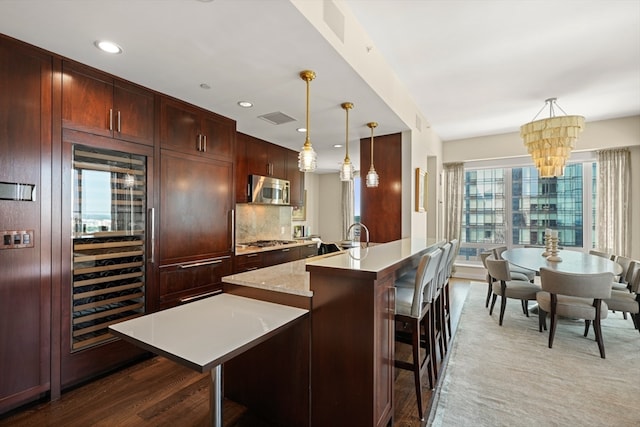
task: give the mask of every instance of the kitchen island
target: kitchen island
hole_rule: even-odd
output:
[[[393,415],[395,279],[417,266],[421,256],[444,243],[435,239],[407,238],[366,248],[354,248],[340,252],[225,277],[225,291],[285,304],[287,300],[297,301],[291,305],[312,310],[304,327],[298,327],[278,336],[277,345],[266,344],[234,360],[235,367],[226,370],[231,396],[234,400],[244,392],[237,385],[250,365],[260,365],[257,375],[277,376],[285,393],[288,386],[302,393],[309,389],[307,413],[301,405],[305,397],[297,394],[296,403],[278,410],[298,411],[294,424],[285,422],[281,425],[306,425],[321,426],[332,425],[385,426],[391,423]],[[280,401],[282,397],[272,387],[267,382],[261,399]],[[247,405],[253,409],[255,398],[249,397]]]

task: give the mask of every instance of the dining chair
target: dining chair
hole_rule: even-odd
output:
[[[509,269],[514,280],[527,280],[533,282],[536,275],[535,271],[520,267],[509,263]],[[493,248],[494,258],[498,260],[503,259],[502,253],[507,250],[507,246],[500,246]]]
[[[492,293],[492,285],[495,280],[491,276],[488,272],[488,268],[487,266],[486,259],[494,255],[492,251],[483,251],[480,255],[484,268],[487,269],[486,279],[487,285],[487,293],[485,303],[485,307],[488,308]]]
[[[617,282],[614,278],[613,290],[630,291],[630,282],[632,278],[633,271],[630,272],[631,262],[640,263],[640,261],[636,261],[631,258],[623,256],[612,255],[611,260],[617,263],[622,267],[622,271],[618,277],[617,275]]]
[[[396,331],[395,341],[412,344],[412,363],[402,360],[394,360],[395,367],[413,372],[419,417],[423,421],[424,415],[422,403],[422,390],[421,379],[426,370],[428,374],[429,385],[432,390],[437,377],[435,348],[435,337],[434,333],[436,319],[433,301],[439,265],[443,252],[440,248],[426,254],[421,257],[416,273],[413,287],[396,286],[395,309],[394,320],[402,325],[402,331]],[[420,354],[421,347],[425,349],[424,359]],[[424,330],[424,337],[421,333],[421,326]]]
[[[610,311],[626,313],[630,314],[635,328],[640,331],[640,261],[632,261],[629,270],[631,272],[629,281],[630,289],[628,290],[612,290],[610,298],[604,300]],[[585,333],[585,337],[588,330],[588,324]]]
[[[490,311],[491,316],[498,295],[501,296],[501,305],[500,310],[499,325],[502,326],[506,306],[507,298],[517,299],[521,301],[521,306],[525,315],[529,318],[528,307],[528,301],[536,299],[536,294],[542,289],[536,284],[532,283],[527,280],[513,280],[509,267],[508,261],[499,259],[495,259],[489,256],[485,261],[487,264],[489,275],[495,280],[492,284],[492,293],[493,293]]]
[[[439,347],[441,360],[445,358],[445,354],[448,350],[447,327],[445,308],[445,295],[444,291],[447,278],[447,262],[453,246],[450,242],[446,242],[440,249],[442,252],[436,275],[436,282],[434,300],[436,311],[435,338]]]
[[[590,323],[586,321],[593,321],[595,335],[601,357],[605,359],[605,351],[601,328],[601,319],[607,317],[608,305],[603,301],[611,297],[611,284],[613,280],[613,272],[583,274],[562,272],[542,267],[540,272],[542,291],[538,293],[536,299],[538,303],[539,323],[539,332],[546,326],[546,317],[548,312],[551,319],[548,347],[552,348],[554,338],[557,325],[557,317],[562,316],[581,319],[585,319],[585,337]]]
[[[611,255],[611,254],[605,251],[597,249],[591,249],[588,254],[598,256],[605,258],[610,259]]]

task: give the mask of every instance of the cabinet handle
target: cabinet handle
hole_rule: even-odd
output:
[[[287,252],[291,250],[288,248],[280,250],[283,252]]]
[[[179,268],[184,269],[209,265],[218,264],[222,262],[222,260],[218,259],[220,260],[215,260],[203,262],[198,262],[190,264],[181,264],[180,263]]]
[[[156,208],[150,208],[149,211],[150,223],[151,245],[151,255],[150,260],[152,264],[155,264],[155,220],[154,209]]]
[[[121,131],[121,114],[119,110],[118,109],[117,116],[117,132],[120,133]]]
[[[251,271],[256,270],[260,267],[255,266],[253,267],[248,268],[244,271]]]
[[[250,254],[246,255],[246,258],[256,257],[259,255],[256,253],[254,254]]]
[[[230,212],[230,227],[229,231],[230,235],[229,242],[230,240],[230,246],[229,250],[232,252],[234,251],[235,243],[235,211],[236,210],[232,209],[228,212]]]
[[[109,109],[109,130],[112,131],[113,129],[113,109]]]
[[[197,137],[197,148],[196,146],[197,151],[201,151],[201,134],[198,134]]]
[[[179,300],[180,303],[187,303],[196,300],[205,298],[211,296],[217,295],[222,293],[222,290],[217,290],[215,291],[214,291],[189,297],[181,298]]]
[[[207,150],[207,136],[205,135],[203,135],[203,143],[202,152],[206,152]]]

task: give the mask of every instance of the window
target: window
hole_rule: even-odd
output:
[[[558,231],[561,246],[578,249],[595,247],[595,162],[567,164],[563,177],[553,178],[540,178],[535,167],[510,167],[467,169],[465,173],[465,189],[462,219],[461,246],[458,260],[479,262],[481,252],[500,245],[515,247],[526,245],[543,245],[545,228],[552,228]]]

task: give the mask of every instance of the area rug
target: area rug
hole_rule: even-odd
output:
[[[472,283],[463,308],[448,363],[440,387],[436,392],[428,425],[452,427],[467,426],[640,426],[640,333],[634,329],[631,319],[624,320],[620,313],[611,313],[602,323],[606,359],[601,358],[591,329],[588,338],[583,337],[584,320],[560,319],[552,350],[548,348],[548,331],[538,332],[538,314],[527,318],[522,312],[519,300],[508,300],[503,325],[498,325],[500,298],[491,317],[485,305],[486,284]]]

